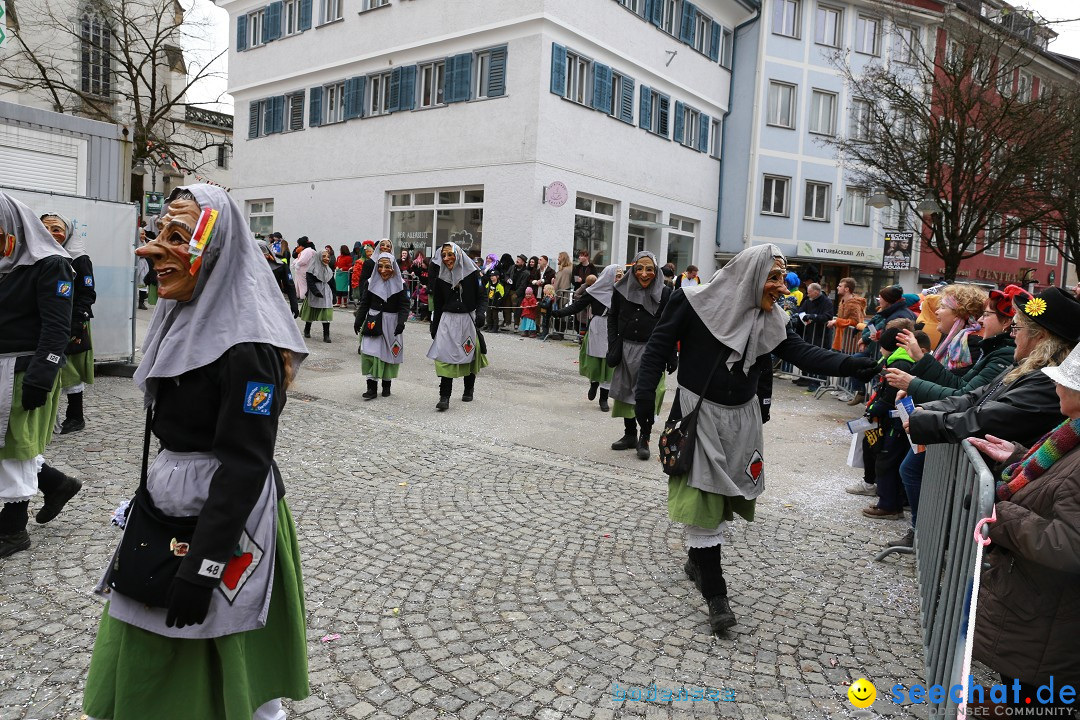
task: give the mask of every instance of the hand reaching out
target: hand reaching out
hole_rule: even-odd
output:
[[[896,368],[888,368],[885,373],[885,378],[889,385],[904,391],[908,389],[911,381],[914,376]]]
[[[1003,462],[1009,458],[1015,451],[1017,447],[1015,443],[987,434],[983,440],[975,437],[969,438],[969,442],[979,451],[996,462]]]
[[[904,329],[897,336],[897,342],[905,346],[908,353],[914,361],[918,361],[923,357],[925,353],[919,345],[913,333]]]

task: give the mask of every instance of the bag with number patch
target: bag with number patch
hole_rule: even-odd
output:
[[[376,337],[382,335],[382,312],[374,315],[367,315],[363,324],[361,334],[368,337]]]
[[[154,504],[146,485],[152,411],[148,409],[145,434],[140,485],[127,509],[124,533],[107,573],[106,584],[114,590],[132,599],[152,607],[167,608],[170,587],[189,548],[199,516],[177,517],[164,515]]]

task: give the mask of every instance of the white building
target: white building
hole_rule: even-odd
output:
[[[229,58],[230,88],[240,122],[236,136],[233,194],[244,203],[253,228],[338,246],[367,238],[392,237],[396,246],[430,251],[434,244],[454,238],[474,256],[495,252],[555,255],[587,247],[597,264],[624,260],[643,246],[682,267],[691,262],[712,268],[719,183],[719,127],[728,105],[732,28],[752,15],[750,0],[701,0],[700,5],[670,0],[479,0],[469,3],[390,0],[216,0],[230,15],[235,44]]]

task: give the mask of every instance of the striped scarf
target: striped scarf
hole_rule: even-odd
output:
[[[1043,474],[1057,461],[1080,444],[1080,418],[1065,421],[1041,438],[1024,456],[1020,461],[1012,464],[1002,474],[1002,481],[997,482],[996,493],[999,500],[1008,500],[1018,491]]]

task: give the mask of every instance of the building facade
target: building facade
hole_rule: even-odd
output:
[[[242,202],[255,232],[280,231],[289,239],[305,234],[318,244],[349,245],[367,238],[390,237],[398,248],[431,252],[435,245],[453,240],[477,258],[488,253],[538,255],[587,250],[595,263],[623,262],[641,248],[653,251],[661,261],[712,267],[719,187],[721,126],[728,104],[734,28],[754,14],[750,0],[702,0],[697,5],[673,0],[481,0],[471,3],[428,3],[400,0],[216,0],[230,13],[234,44],[230,56],[230,91],[245,125],[236,132],[233,194]]]

